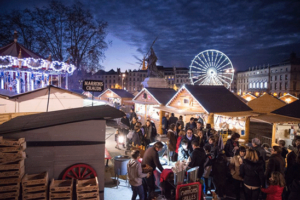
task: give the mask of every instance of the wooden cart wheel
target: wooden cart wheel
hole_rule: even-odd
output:
[[[97,177],[97,174],[95,170],[90,166],[86,164],[75,164],[67,169],[63,175],[62,179],[64,180],[69,179],[78,179],[82,180],[83,179],[87,179]]]

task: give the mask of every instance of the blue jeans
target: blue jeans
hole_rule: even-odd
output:
[[[131,188],[133,192],[133,194],[131,200],[136,200],[137,195],[139,195],[139,199],[142,200],[146,199],[144,197],[144,192],[143,185],[139,185],[141,186],[131,186]]]

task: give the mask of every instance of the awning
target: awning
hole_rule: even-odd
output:
[[[200,112],[193,111],[189,111],[175,108],[167,106],[158,106],[154,108],[171,113],[175,113],[179,114],[188,115],[200,114]]]
[[[132,100],[132,102],[145,105],[159,105],[156,103],[150,102],[146,102],[142,101]]]
[[[257,116],[260,114],[252,111],[243,111],[241,112],[231,112],[217,113],[213,113],[215,114],[225,116],[233,117],[237,117],[252,116]]]
[[[263,115],[252,117],[251,116],[251,121],[259,122],[272,123],[300,123],[300,119],[298,118],[294,118],[280,115],[272,114],[266,114],[268,115]]]

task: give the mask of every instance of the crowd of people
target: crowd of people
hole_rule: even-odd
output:
[[[256,138],[252,139],[251,143],[241,147],[239,143],[240,135],[236,133],[231,134],[231,138],[227,140],[225,146],[221,134],[210,127],[208,123],[204,129],[202,119],[189,118],[190,120],[185,126],[181,116],[178,118],[171,114],[170,118],[166,115],[163,119],[162,131],[168,138],[169,159],[174,162],[179,160],[188,162],[188,168],[199,167],[198,174],[198,180],[203,181],[205,194],[209,194],[214,187],[215,193],[221,198],[225,197],[226,193],[226,184],[230,182],[234,187],[235,198],[239,200],[243,193],[245,200],[256,200],[260,199],[275,200],[294,200],[299,199],[300,191],[300,139],[293,140],[293,149],[289,154],[285,146],[285,141],[280,140],[278,146],[273,146],[270,150],[267,144],[261,145],[260,139]],[[155,137],[157,133],[155,125],[148,117],[144,126],[139,122],[134,114],[130,114],[130,129],[132,132],[132,137],[129,143],[146,146],[151,142],[155,142]],[[155,179],[153,173],[145,174],[140,173],[139,168],[136,175],[128,178],[131,180],[137,177],[141,179],[137,184],[144,182],[143,190],[138,189],[136,183],[133,187],[133,199],[143,191],[143,195],[139,199],[151,199],[151,193],[153,193],[155,188]],[[157,167],[162,173],[163,169],[158,158],[158,153],[163,147],[162,142],[157,142],[152,147],[147,149],[144,155],[142,164],[147,164],[155,170]],[[134,151],[132,155],[133,160],[137,160],[139,152]]]

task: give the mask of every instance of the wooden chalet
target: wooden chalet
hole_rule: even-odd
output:
[[[118,105],[124,105],[124,112],[129,112],[131,107],[134,103],[133,104],[132,100],[134,97],[132,94],[125,90],[121,89],[107,89],[98,96],[99,99],[104,101],[113,106],[117,104]]]
[[[246,94],[242,96],[240,96],[248,102],[253,100],[257,98],[257,97],[249,93]]]
[[[200,116],[203,120],[205,124],[207,123],[211,124],[214,129],[219,130],[226,128],[226,129],[230,129],[241,134],[242,138],[247,139],[249,136],[249,117],[253,115],[252,110],[242,101],[235,95],[223,86],[211,86],[189,85],[183,85],[177,92],[168,102],[165,106],[159,106],[158,109],[168,112],[173,112],[179,115],[183,115],[185,119],[183,119],[187,122],[191,116]]]
[[[259,97],[254,99],[253,100],[248,102],[247,105],[255,112],[262,114],[270,113],[271,112],[286,105],[286,103],[271,95],[266,93]]]
[[[165,114],[165,111],[156,109],[158,106],[162,106],[166,104],[174,95],[177,92],[173,89],[169,88],[143,88],[132,100],[135,104],[135,111],[137,114],[140,121],[144,124],[148,115],[155,124],[159,134],[162,134],[161,126],[162,122],[162,118]]]

